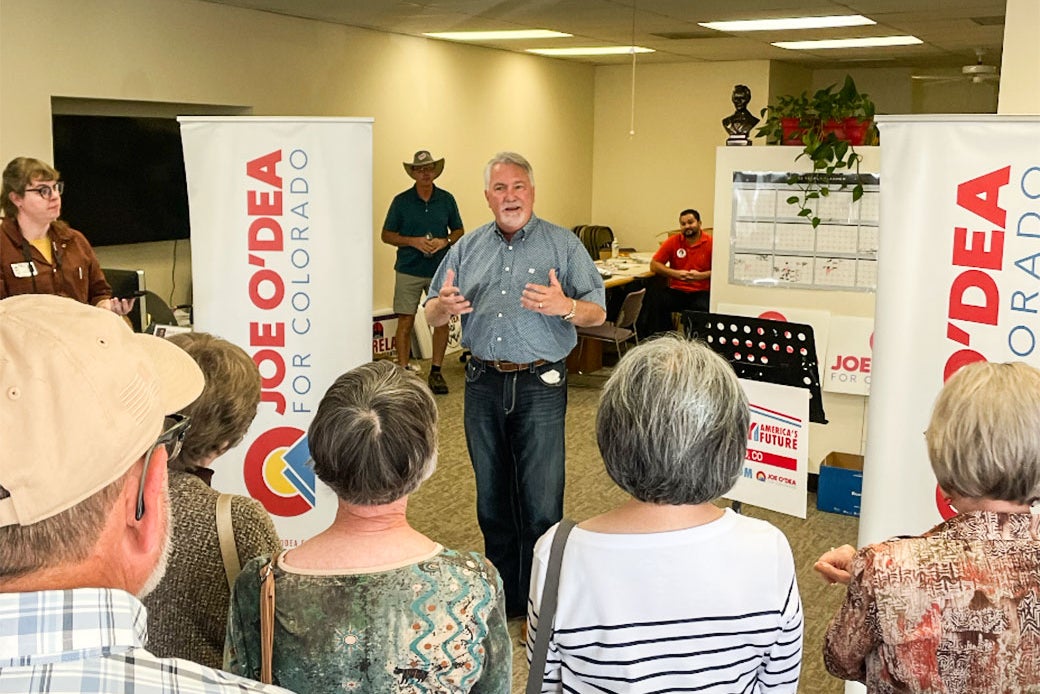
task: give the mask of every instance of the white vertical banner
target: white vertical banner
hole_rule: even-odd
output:
[[[247,350],[260,369],[263,390],[258,414],[243,443],[215,462],[214,485],[224,490],[247,494],[260,501],[272,516],[285,545],[290,547],[328,527],[336,508],[335,495],[315,480],[305,434],[323,393],[342,372],[372,359],[372,119],[270,117],[181,117],[190,211],[195,329],[219,335]]]
[[[874,353],[859,541],[861,545],[899,535],[920,533],[954,513],[938,496],[923,437],[934,401],[945,380],[961,366],[978,360],[1040,362],[1040,117],[965,116],[907,117],[879,117],[882,146],[882,195]]]
[[[806,517],[808,446],[809,391],[805,389],[744,379],[739,380],[749,400],[750,417],[747,451],[742,474],[735,486],[723,497],[802,518]]]

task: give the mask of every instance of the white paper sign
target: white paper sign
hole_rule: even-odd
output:
[[[740,383],[748,397],[751,415],[748,436],[748,448],[742,474],[733,488],[724,497],[802,518],[806,517],[809,393],[806,389],[741,379]]]
[[[729,303],[719,303],[716,309],[716,313],[745,316],[778,321],[809,325],[813,328],[817,357],[822,360],[827,351],[831,315],[828,311],[787,307],[779,305],[756,305]]]

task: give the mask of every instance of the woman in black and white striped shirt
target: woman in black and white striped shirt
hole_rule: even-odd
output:
[[[669,336],[641,344],[625,355],[604,388],[596,423],[598,443],[608,474],[632,498],[613,510],[580,523],[569,537],[560,575],[559,598],[547,660],[543,692],[627,692],[696,691],[711,694],[746,692],[796,692],[801,662],[802,613],[791,549],[782,533],[767,522],[742,516],[711,503],[731,489],[741,472],[746,451],[749,416],[747,400],[730,365],[703,344]],[[535,550],[528,622],[531,645],[539,628],[538,612],[554,527],[540,540]]]

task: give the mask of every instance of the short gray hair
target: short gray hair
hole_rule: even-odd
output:
[[[489,188],[492,170],[495,165],[504,164],[514,165],[523,169],[526,173],[529,179],[531,186],[534,187],[535,183],[533,171],[531,164],[521,155],[515,152],[503,151],[495,155],[487,164],[484,171],[484,179],[485,191]]]
[[[642,502],[673,505],[706,503],[722,496],[737,482],[746,453],[749,418],[748,401],[730,364],[704,344],[671,334],[643,343],[626,353],[605,385],[596,420],[597,440],[608,474],[624,490]]]
[[[438,409],[429,388],[415,375],[386,360],[364,364],[341,375],[322,398],[308,433],[309,446],[317,476],[335,491],[341,500],[357,505],[378,505],[392,502],[414,492],[432,473],[436,465]]]
[[[976,362],[962,367],[946,382],[935,403],[926,436],[929,457],[939,485],[947,492],[971,498],[1000,500],[1028,504],[1040,498],[1040,371],[1022,362],[1009,363]]]
[[[131,468],[117,479],[70,508],[30,525],[23,526],[16,524],[0,527],[0,581],[16,578],[49,568],[71,565],[84,561],[91,553],[99,540],[114,506],[126,483]]]

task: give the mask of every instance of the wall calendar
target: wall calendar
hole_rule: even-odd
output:
[[[788,204],[787,198],[802,193],[797,184],[819,174],[796,174],[781,172],[734,172],[731,246],[729,276],[732,284],[854,291],[875,291],[879,219],[879,176],[872,174],[832,174],[824,177],[831,194],[809,201],[809,206],[821,222],[814,230],[808,218],[799,216],[797,206]],[[852,188],[859,181],[865,190],[859,200],[853,201]]]

